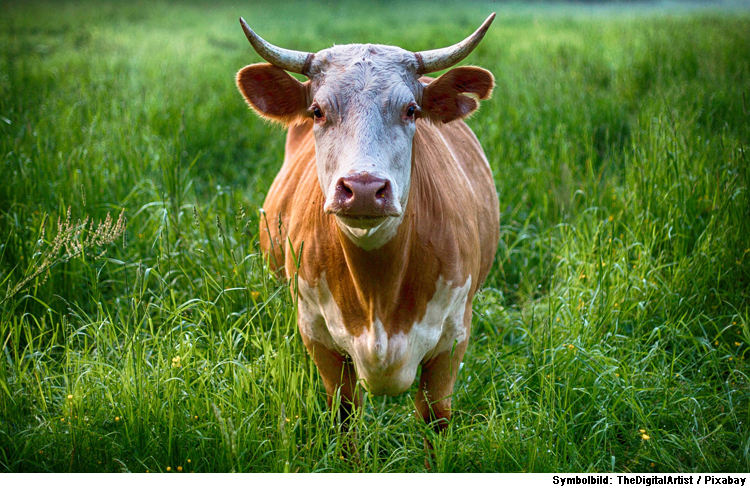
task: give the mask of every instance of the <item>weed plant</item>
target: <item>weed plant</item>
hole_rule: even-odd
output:
[[[369,398],[356,424],[359,461],[348,460],[315,367],[296,333],[294,297],[287,284],[271,274],[259,251],[258,236],[263,199],[283,159],[284,133],[249,112],[232,81],[239,67],[260,61],[243,36],[236,18],[243,15],[262,37],[286,47],[314,52],[335,43],[378,42],[419,50],[448,45],[466,36],[493,10],[500,9],[492,29],[466,63],[490,68],[498,83],[493,96],[469,122],[484,147],[494,173],[501,204],[501,238],[495,266],[475,304],[471,341],[456,387],[454,420],[445,436],[431,436],[436,448],[434,471],[745,472],[750,469],[750,388],[747,357],[750,344],[750,150],[750,14],[738,8],[723,10],[484,4],[265,4],[146,2],[5,2],[0,13],[0,471],[256,472],[261,471],[424,471],[423,427],[414,417],[413,395]]]

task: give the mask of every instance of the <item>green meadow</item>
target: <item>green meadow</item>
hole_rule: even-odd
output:
[[[670,4],[667,9],[641,5],[442,3],[172,2],[155,0],[134,2],[2,2],[0,14],[0,472],[426,472],[423,436],[435,442],[434,472],[748,472],[750,460],[750,8]],[[497,81],[493,96],[468,122],[482,144],[493,170],[501,207],[501,238],[494,268],[475,302],[470,345],[455,388],[453,421],[447,433],[437,437],[414,417],[414,391],[398,397],[369,397],[355,424],[357,455],[349,456],[315,367],[297,334],[294,293],[270,272],[259,250],[260,207],[283,158],[284,130],[264,122],[246,108],[233,79],[242,66],[260,61],[239,29],[239,15],[270,43],[313,52],[339,43],[374,42],[422,50],[453,44],[471,33],[494,10],[499,14],[485,39],[465,63],[491,69]]]

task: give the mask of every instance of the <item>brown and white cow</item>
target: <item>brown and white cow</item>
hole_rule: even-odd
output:
[[[252,64],[239,71],[236,84],[249,105],[261,116],[288,126],[285,159],[263,205],[268,221],[261,224],[261,247],[288,278],[298,273],[298,322],[302,340],[317,365],[330,402],[339,391],[343,418],[362,403],[362,391],[357,391],[358,381],[372,394],[396,395],[409,389],[422,366],[416,403],[419,416],[439,430],[447,426],[454,383],[469,340],[473,297],[485,279],[493,262],[499,236],[498,198],[490,168],[478,140],[463,120],[478,108],[478,99],[488,99],[495,82],[491,73],[478,67],[458,67],[433,80],[421,75],[451,67],[469,54],[480,42],[494,18],[493,13],[473,35],[451,47],[415,53],[393,46],[362,44],[336,46],[313,54],[278,48],[258,37],[241,18],[244,33],[259,55],[272,64]],[[304,84],[289,75],[287,71],[308,76]]]

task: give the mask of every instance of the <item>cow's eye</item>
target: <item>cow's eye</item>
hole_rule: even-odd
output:
[[[318,102],[314,102],[309,109],[312,113],[316,122],[323,122],[325,119],[325,115],[323,111],[317,103]]]
[[[412,105],[413,106],[409,106],[406,111],[406,116],[409,117],[413,117],[416,111],[416,106]]]

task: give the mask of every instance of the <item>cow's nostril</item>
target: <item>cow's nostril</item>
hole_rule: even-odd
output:
[[[344,179],[340,179],[337,185],[337,189],[341,194],[347,198],[351,198],[354,194],[352,188],[348,185]]]
[[[379,189],[376,193],[376,197],[379,198],[385,198],[387,185],[384,185],[383,187]]]

